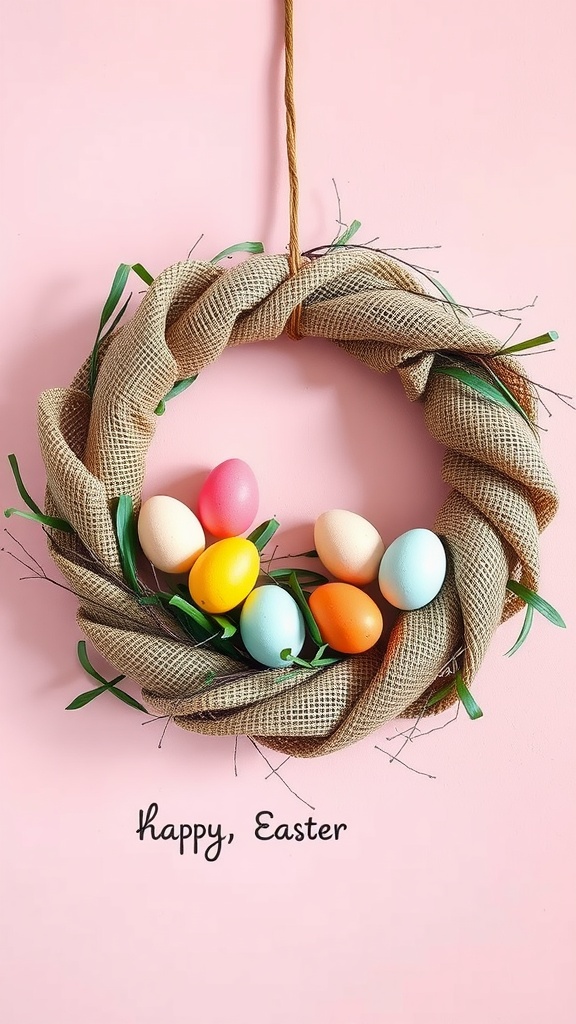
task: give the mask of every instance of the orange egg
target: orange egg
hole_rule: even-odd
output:
[[[360,653],[369,649],[378,641],[383,629],[383,619],[380,610],[371,597],[357,587],[347,583],[335,582],[320,586],[310,595],[310,608],[319,628],[323,641],[336,651],[348,654]]]

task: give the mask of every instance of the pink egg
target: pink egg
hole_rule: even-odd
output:
[[[245,532],[252,525],[258,509],[259,499],[258,485],[252,469],[241,459],[234,458],[224,461],[212,470],[202,486],[198,500],[198,512],[199,518],[205,529],[215,537],[222,538],[237,536]]]

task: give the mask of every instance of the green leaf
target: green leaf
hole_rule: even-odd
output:
[[[469,717],[474,720],[482,717],[483,713],[481,709],[474,699],[468,687],[465,683],[460,672],[455,675],[454,683],[458,696],[462,703]]]
[[[115,319],[111,327],[104,333],[106,326],[113,315],[119,303],[128,279],[131,269],[146,283],[150,284],[153,280],[152,276],[139,262],[133,265],[120,264],[116,271],[109,294],[103,306],[95,342],[90,357],[88,380],[89,394],[93,395],[95,388],[98,370],[98,356],[101,343],[105,340],[116,326],[125,312],[131,295]]]
[[[117,306],[125,287],[130,271],[130,265],[124,264],[120,264],[117,269],[115,274],[109,294],[104,304],[100,320],[98,333],[98,337],[114,312]]]
[[[510,579],[507,583],[507,589],[523,600],[528,605],[548,619],[552,623],[557,626],[562,628],[566,628],[566,624],[557,610],[535,592],[515,581]]]
[[[129,706],[148,715],[148,711],[144,706],[123,690],[110,683],[108,688],[112,694]]]
[[[7,518],[16,515],[42,524],[51,528],[66,532],[74,532],[72,526],[66,521],[60,518],[45,515],[40,508],[32,498],[25,487],[21,476],[17,459],[13,453],[8,456],[9,463],[20,496],[31,511],[30,513],[12,508],[5,509],[4,513]]]
[[[336,663],[342,660],[342,656],[329,656],[325,658],[321,656],[328,646],[324,643],[317,651],[312,660],[308,661],[292,654],[291,649],[287,648],[283,649],[280,653],[281,658],[285,661],[296,666],[310,670],[326,667]]]
[[[434,277],[429,277],[425,275],[429,281],[433,284],[442,295],[448,301],[455,307],[464,311],[463,307],[460,307],[452,295],[438,279]]]
[[[292,571],[288,580],[288,585],[304,617],[305,623],[311,638],[318,647],[322,647],[323,641],[318,626],[313,616],[295,573]]]
[[[119,699],[130,706],[144,713],[148,713],[146,708],[124,691],[117,687],[118,683],[125,679],[125,675],[119,675],[112,680],[108,681],[94,668],[89,659],[85,641],[79,641],[77,645],[77,654],[79,661],[86,673],[102,685],[78,696],[65,710],[72,710],[80,708],[107,690],[111,692]]]
[[[527,637],[532,625],[534,614],[534,609],[531,605],[527,605],[524,619],[521,631],[515,643],[505,654],[509,656],[513,655],[522,645]]]
[[[205,614],[184,598],[178,595],[174,595],[169,601],[169,605],[177,608],[200,626],[209,635],[214,632],[212,624]]]
[[[116,271],[109,294],[104,304],[101,315],[95,343],[90,358],[88,383],[90,395],[94,393],[98,369],[98,356],[102,333],[106,325],[112,316],[119,302],[125,287],[130,270],[130,265],[120,264]]]
[[[156,415],[163,415],[165,411],[165,403],[178,395],[188,388],[197,379],[198,373],[188,378],[176,381],[174,385],[160,402],[154,411]]]
[[[447,366],[433,366],[433,372],[455,378],[489,400],[508,408],[512,407],[530,424],[530,419],[517,401],[504,387],[496,386],[469,371],[459,367]]]
[[[196,622],[208,635],[212,636],[215,632],[220,635],[221,639],[226,640],[237,634],[237,626],[231,619],[224,615],[216,614],[206,614],[189,600],[178,595],[174,595],[169,598],[168,604],[179,609]]]
[[[296,665],[302,668],[311,669],[312,667],[312,663],[297,656],[293,655],[290,648],[281,649],[280,655],[283,660],[290,664]]]
[[[130,294],[111,324],[99,338],[98,343],[99,346],[110,336],[115,329],[124,315],[132,297],[132,292]]]
[[[228,639],[237,633],[237,625],[230,619],[224,615],[212,614],[211,619],[218,625],[222,631],[222,639]]]
[[[53,529],[71,533],[74,532],[73,527],[66,521],[58,518],[31,512],[27,512],[13,508],[4,509],[4,515],[8,518],[14,515],[40,523]]]
[[[124,675],[120,675],[113,680],[108,681],[101,676],[92,665],[88,657],[86,643],[85,641],[79,641],[77,645],[77,655],[81,665],[87,674],[105,686],[115,685],[126,677]]]
[[[138,604],[145,606],[159,606],[163,607],[165,603],[169,603],[173,595],[167,592],[155,592],[157,593],[142,595],[138,597]]]
[[[264,252],[264,245],[260,242],[242,242],[231,246],[220,252],[209,261],[213,264],[217,263],[223,259],[239,252],[245,252],[253,254],[259,254]]]
[[[508,400],[510,404],[526,422],[531,427],[533,427],[532,421],[521,405],[503,382],[489,365],[486,363],[484,364],[486,371],[494,381],[496,386]]]
[[[136,563],[136,555],[137,535],[132,497],[127,494],[119,495],[117,502],[115,524],[121,564],[124,578],[134,592],[139,593],[140,587],[137,576]]]
[[[455,686],[455,682],[453,679],[451,682],[435,693],[427,700],[426,707],[431,707],[445,699],[452,691]]]
[[[272,518],[258,526],[248,535],[247,539],[255,545],[260,553],[274,535],[279,528],[280,524],[276,519]]]
[[[137,264],[133,264],[131,269],[148,285],[152,284],[154,279],[150,272],[139,263],[135,263]]]
[[[18,462],[15,454],[8,455],[8,459],[16,484],[20,496],[27,506],[30,509],[40,515],[43,515],[41,508],[37,505],[25,488],[20,472]]]
[[[340,234],[335,238],[332,244],[334,246],[342,246],[348,244],[350,240],[358,231],[361,227],[361,222],[357,220],[353,220],[351,224]]]
[[[559,336],[556,331],[549,331],[547,333],[520,343],[513,344],[497,351],[494,355],[499,356],[512,354],[548,344],[557,340]]]
[[[328,578],[321,574],[299,568],[292,568],[285,567],[277,569],[269,570],[268,575],[278,581],[287,581],[292,573],[295,574],[301,586],[314,586],[328,582]]]
[[[66,708],[66,710],[75,710],[83,707],[109,688],[105,685],[100,686],[100,687],[92,689],[81,694],[74,699]]]

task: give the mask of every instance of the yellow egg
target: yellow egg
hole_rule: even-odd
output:
[[[228,611],[241,603],[254,587],[260,571],[260,558],[258,550],[252,542],[244,538],[233,537],[221,540],[207,548],[192,566],[189,577],[189,588],[192,599],[201,608],[211,613],[216,614]]]

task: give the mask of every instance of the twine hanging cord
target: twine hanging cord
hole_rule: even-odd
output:
[[[284,0],[285,18],[285,80],[286,144],[289,178],[289,249],[288,258],[290,275],[295,276],[303,264],[299,244],[298,217],[299,189],[296,149],[296,131],[294,89],[294,60],[293,17],[293,0]],[[299,303],[291,313],[287,326],[287,333],[293,338],[297,339],[301,338],[300,327],[302,307]]]

